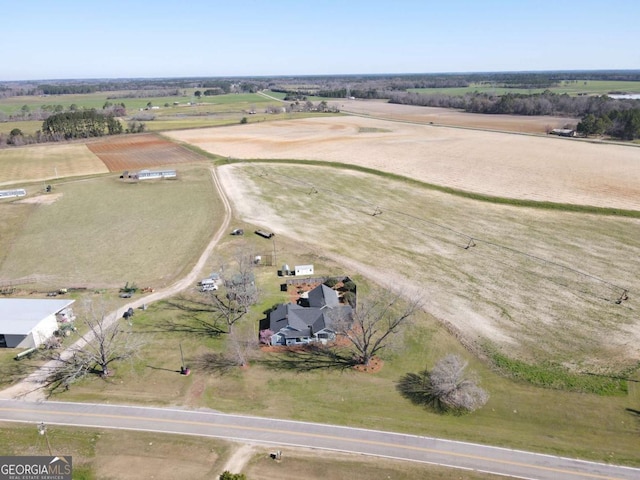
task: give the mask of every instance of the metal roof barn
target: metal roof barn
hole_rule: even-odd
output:
[[[31,348],[38,347],[58,329],[56,314],[68,308],[76,300],[20,299],[0,299],[0,347],[15,348]]]

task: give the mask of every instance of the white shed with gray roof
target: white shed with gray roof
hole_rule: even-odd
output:
[[[39,346],[54,334],[58,329],[57,314],[68,309],[76,300],[22,299],[0,299],[0,347],[15,348],[33,348]]]

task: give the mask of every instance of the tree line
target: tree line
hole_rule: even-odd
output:
[[[587,136],[593,135],[597,136],[602,135],[607,135],[624,140],[632,140],[640,138],[640,107],[626,110],[614,110],[608,113],[597,115],[591,113],[584,116],[578,124],[576,129],[578,133]]]
[[[119,134],[123,132],[122,124],[112,115],[101,113],[94,109],[88,110],[72,111],[55,114],[50,116],[43,122],[42,131],[45,135],[51,136],[52,139],[71,139],[97,137],[107,135]]]
[[[607,135],[626,140],[640,138],[640,100],[628,99],[616,99],[606,96],[583,96],[573,97],[566,94],[557,94],[548,90],[538,94],[508,94],[500,96],[476,92],[461,96],[439,95],[426,95],[408,92],[404,93],[390,93],[389,98],[390,103],[461,109],[470,113],[525,115],[554,115],[583,118],[577,128],[578,132],[587,135]]]
[[[589,114],[600,115],[607,114],[616,110],[621,111],[640,107],[640,101],[631,99],[616,99],[606,96],[574,96],[554,93],[547,89],[543,93],[529,94],[522,94],[510,93],[502,96],[476,92],[460,96],[456,96],[440,94],[428,95],[410,92],[400,93],[391,93],[389,97],[391,103],[461,109],[471,113],[529,115],[554,115],[580,117]]]

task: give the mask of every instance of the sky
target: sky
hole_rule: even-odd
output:
[[[305,1],[283,0],[192,0],[179,2],[166,0],[22,0],[18,3],[0,0],[3,21],[0,30],[0,81],[61,79],[255,76],[518,71],[640,69],[640,0],[593,1],[467,0],[325,0]]]

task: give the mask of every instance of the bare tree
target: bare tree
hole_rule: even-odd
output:
[[[388,345],[421,306],[421,300],[417,295],[410,301],[403,301],[399,295],[378,292],[371,295],[367,299],[359,300],[357,309],[352,312],[351,318],[341,318],[335,319],[332,325],[337,334],[347,339],[356,350],[358,355],[357,362],[368,366],[373,357]]]
[[[120,323],[120,319],[115,314],[107,315],[104,303],[97,308],[93,303],[88,303],[85,311],[83,322],[87,329],[81,327],[81,330],[87,330],[73,346],[62,352],[54,352],[51,359],[56,361],[51,373],[44,382],[44,386],[55,389],[61,387],[68,388],[74,382],[90,373],[96,373],[104,377],[109,376],[112,363],[131,358],[136,355],[144,343],[141,337],[124,331]]]
[[[200,355],[193,360],[194,367],[209,373],[224,374],[230,371],[234,368],[247,366],[250,360],[256,357],[258,350],[258,342],[251,328],[240,332],[235,329],[230,332],[226,346],[226,351],[222,353],[216,352],[206,352]]]
[[[210,297],[213,316],[213,323],[216,328],[221,324],[225,324],[227,333],[231,332],[234,325],[249,312],[250,307],[258,302],[259,294],[255,281],[253,257],[246,249],[241,249],[236,253],[235,268],[222,276],[226,292],[222,294],[217,291],[211,292]]]
[[[458,356],[451,354],[438,361],[431,371],[425,370],[417,374],[411,373],[404,376],[398,384],[398,390],[405,396],[415,403],[430,405],[438,411],[451,411],[456,412],[473,411],[485,405],[489,397],[487,392],[478,386],[478,381],[473,374],[465,374],[468,363]]]

